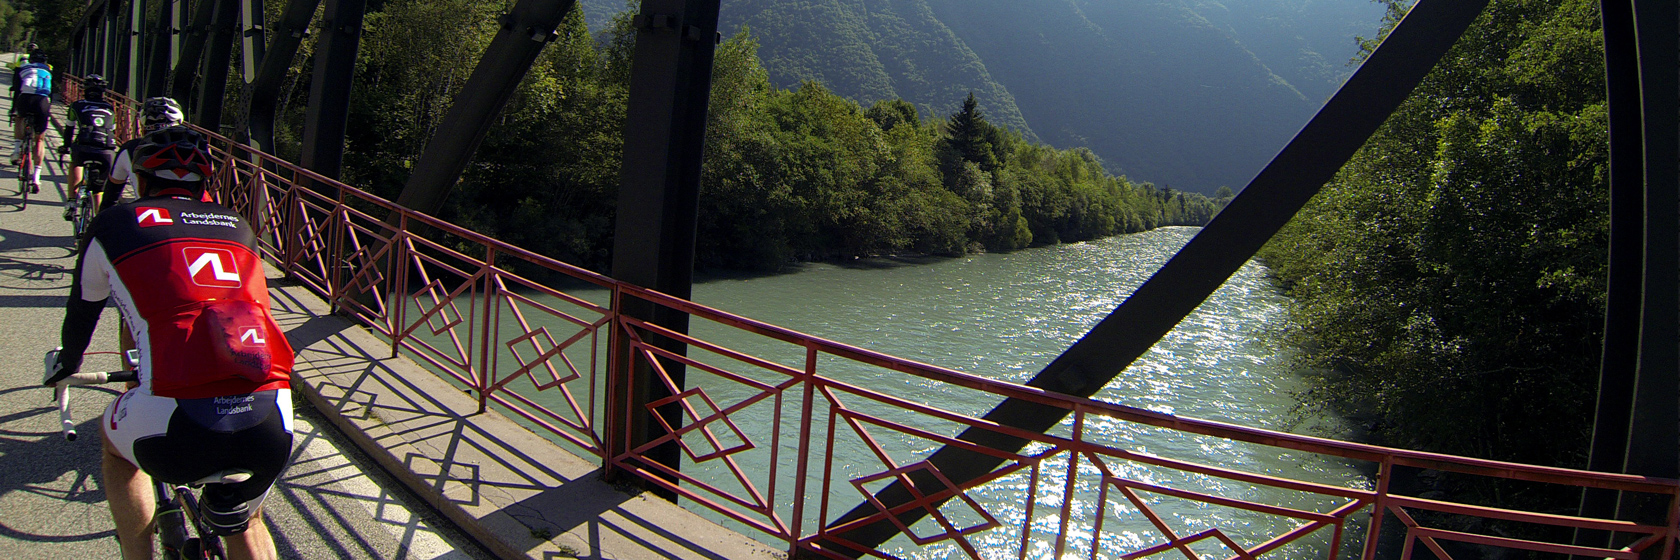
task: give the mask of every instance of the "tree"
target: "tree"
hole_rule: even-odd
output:
[[[986,121],[972,92],[970,92],[959,110],[948,118],[945,128],[946,137],[941,144],[941,164],[948,180],[956,180],[960,175],[963,161],[976,164],[984,171],[990,173],[1000,166],[993,142],[1000,135],[996,128]]]
[[[1312,203],[1267,247],[1262,256],[1293,297],[1290,309],[1296,325],[1286,339],[1300,349],[1300,366],[1312,376],[1311,402],[1367,418],[1378,427],[1377,435],[1396,445],[1510,461],[1577,467],[1584,463],[1601,336],[1607,232],[1607,128],[1598,4],[1587,0],[1496,0],[1413,94]]]

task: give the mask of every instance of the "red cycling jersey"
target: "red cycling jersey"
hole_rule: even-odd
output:
[[[105,299],[113,296],[133,333],[141,358],[139,369],[142,389],[157,396],[184,399],[209,398],[288,388],[294,352],[271,315],[265,276],[253,232],[241,217],[224,207],[198,201],[182,190],[178,196],[148,197],[104,211],[91,224],[92,237],[78,264],[64,329],[62,362],[72,371],[78,367]]]

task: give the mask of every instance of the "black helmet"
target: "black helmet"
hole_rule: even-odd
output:
[[[96,74],[88,74],[83,81],[84,92],[86,97],[91,98],[102,97],[108,86],[108,82],[100,75]]]
[[[166,97],[153,97],[145,100],[142,109],[142,124],[145,129],[149,130],[160,127],[167,127],[179,125],[184,121],[184,114],[179,104],[173,99]]]
[[[181,182],[200,182],[208,179],[212,172],[212,165],[205,138],[199,133],[184,126],[171,126],[146,135],[132,155],[134,171],[158,178]]]

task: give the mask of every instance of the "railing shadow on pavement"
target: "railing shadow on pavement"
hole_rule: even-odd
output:
[[[23,404],[34,403],[39,406],[7,406],[18,411],[0,417],[0,425],[33,425],[18,421],[35,416],[51,416],[53,420],[33,423],[55,429],[37,432],[0,431],[0,471],[7,474],[0,479],[0,497],[7,501],[15,499],[14,494],[46,496],[61,510],[88,510],[102,508],[106,497],[98,482],[101,453],[99,446],[79,445],[64,445],[58,432],[57,409],[50,400],[51,389],[35,386],[0,389],[0,401]],[[55,515],[61,512],[35,511],[29,514],[9,515],[0,520],[0,538],[36,543],[65,543],[107,539],[114,535],[106,516],[85,516],[98,520],[84,524],[89,531],[81,534],[61,534],[66,525]],[[120,392],[107,387],[97,387],[71,395],[78,402],[108,401]],[[75,426],[79,433],[100,433],[96,416]]]

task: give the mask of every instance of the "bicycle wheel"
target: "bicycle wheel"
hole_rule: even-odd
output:
[[[88,235],[95,209],[92,198],[87,192],[88,187],[84,186],[76,201],[76,207],[73,222],[74,240],[71,251],[71,255],[78,254]]]
[[[34,174],[34,167],[40,163],[35,161],[34,152],[34,144],[35,134],[31,125],[26,125],[22,141],[21,153],[19,160],[18,177],[20,189],[21,206],[26,208],[28,203],[28,197],[32,190],[32,182]]]

